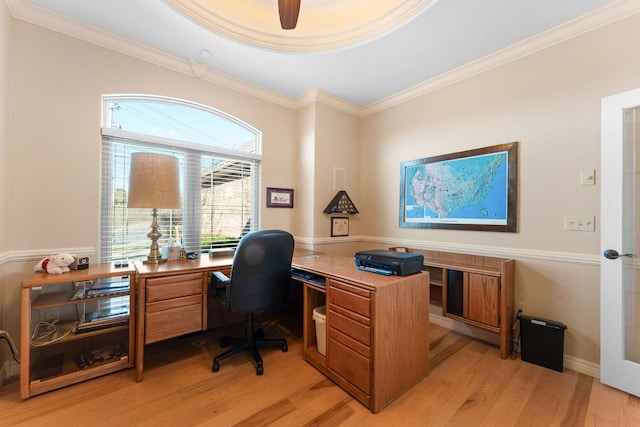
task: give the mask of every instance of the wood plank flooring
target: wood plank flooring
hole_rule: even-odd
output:
[[[268,336],[285,336],[289,342],[289,351],[283,354],[279,349],[263,350],[264,376],[258,377],[247,353],[222,361],[219,373],[211,373],[211,358],[220,352],[218,340],[222,332],[242,335],[242,325],[161,342],[147,347],[144,381],[136,384],[133,370],[127,370],[21,401],[17,379],[0,388],[0,426],[9,426],[379,426],[640,426],[640,399],[603,385],[596,379],[568,370],[562,373],[522,361],[499,358],[499,348],[435,325],[431,326],[430,375],[377,414],[373,414],[303,360],[300,319],[295,316],[268,321],[264,327]]]

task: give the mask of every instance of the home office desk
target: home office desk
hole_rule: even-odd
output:
[[[210,325],[208,319],[208,285],[213,271],[221,271],[229,276],[233,256],[219,257],[202,256],[194,260],[187,259],[154,264],[135,263],[136,271],[137,312],[136,321],[136,344],[135,359],[136,381],[142,381],[143,377],[145,345],[194,332],[208,329]]]
[[[205,255],[193,260],[189,259],[170,261],[158,264],[145,264],[139,261],[135,262],[136,276],[135,285],[137,298],[135,344],[135,356],[136,381],[143,381],[145,345],[188,334],[241,321],[244,315],[227,311],[224,304],[208,297],[208,287],[212,273],[218,270],[229,277],[234,256],[218,256],[212,257]],[[294,255],[305,255],[312,252],[307,250],[295,249]]]
[[[372,411],[377,412],[428,374],[429,328],[429,273],[419,273],[409,276],[385,276],[359,270],[355,266],[353,258],[322,255],[310,255],[308,251],[295,251],[292,264],[294,268],[316,275],[314,280],[297,280],[303,284],[303,323],[304,359]],[[194,260],[171,261],[157,265],[136,263],[137,314],[136,321],[136,381],[142,381],[144,364],[144,345],[208,328],[208,285],[213,270],[230,274],[232,257],[204,257]],[[313,308],[327,305],[326,328],[327,336],[326,355],[319,354],[316,343],[315,322],[312,318]]]
[[[360,270],[356,268],[352,257],[339,257],[323,255],[293,257],[293,268],[317,275],[309,280],[303,279],[304,287],[304,323],[303,327],[304,355],[305,360],[345,390],[375,414],[426,376],[429,370],[429,274],[425,272],[406,276],[386,276]],[[315,322],[312,318],[313,309],[326,304],[326,356],[319,352],[316,343]]]

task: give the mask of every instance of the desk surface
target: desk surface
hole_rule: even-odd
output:
[[[354,282],[367,289],[374,290],[396,284],[404,277],[392,275],[388,276],[361,270],[356,268],[353,258],[351,257],[316,254],[306,255],[294,256],[292,263],[292,267],[300,269],[317,274],[322,276]]]
[[[232,265],[233,256],[218,256],[212,257],[205,254],[195,259],[187,259],[165,262],[158,264],[145,264],[141,261],[135,261],[135,268],[140,276],[155,275],[169,275],[180,274],[186,271],[192,272],[199,271],[209,271],[219,269],[227,268]],[[312,255],[312,251],[304,249],[294,249],[294,260]]]

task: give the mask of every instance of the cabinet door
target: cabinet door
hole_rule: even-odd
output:
[[[500,300],[499,296],[500,288],[500,280],[498,277],[469,273],[465,273],[465,298],[464,302],[465,308],[465,317],[469,319],[495,327],[499,327]]]

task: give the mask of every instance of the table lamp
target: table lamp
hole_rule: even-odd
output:
[[[179,162],[177,157],[151,153],[140,152],[131,154],[131,160],[129,186],[127,208],[152,208],[152,217],[151,232],[146,235],[152,240],[149,256],[144,262],[150,264],[157,264],[163,261],[158,245],[158,239],[162,236],[158,229],[157,216],[157,209],[175,209],[180,208],[179,171]]]

